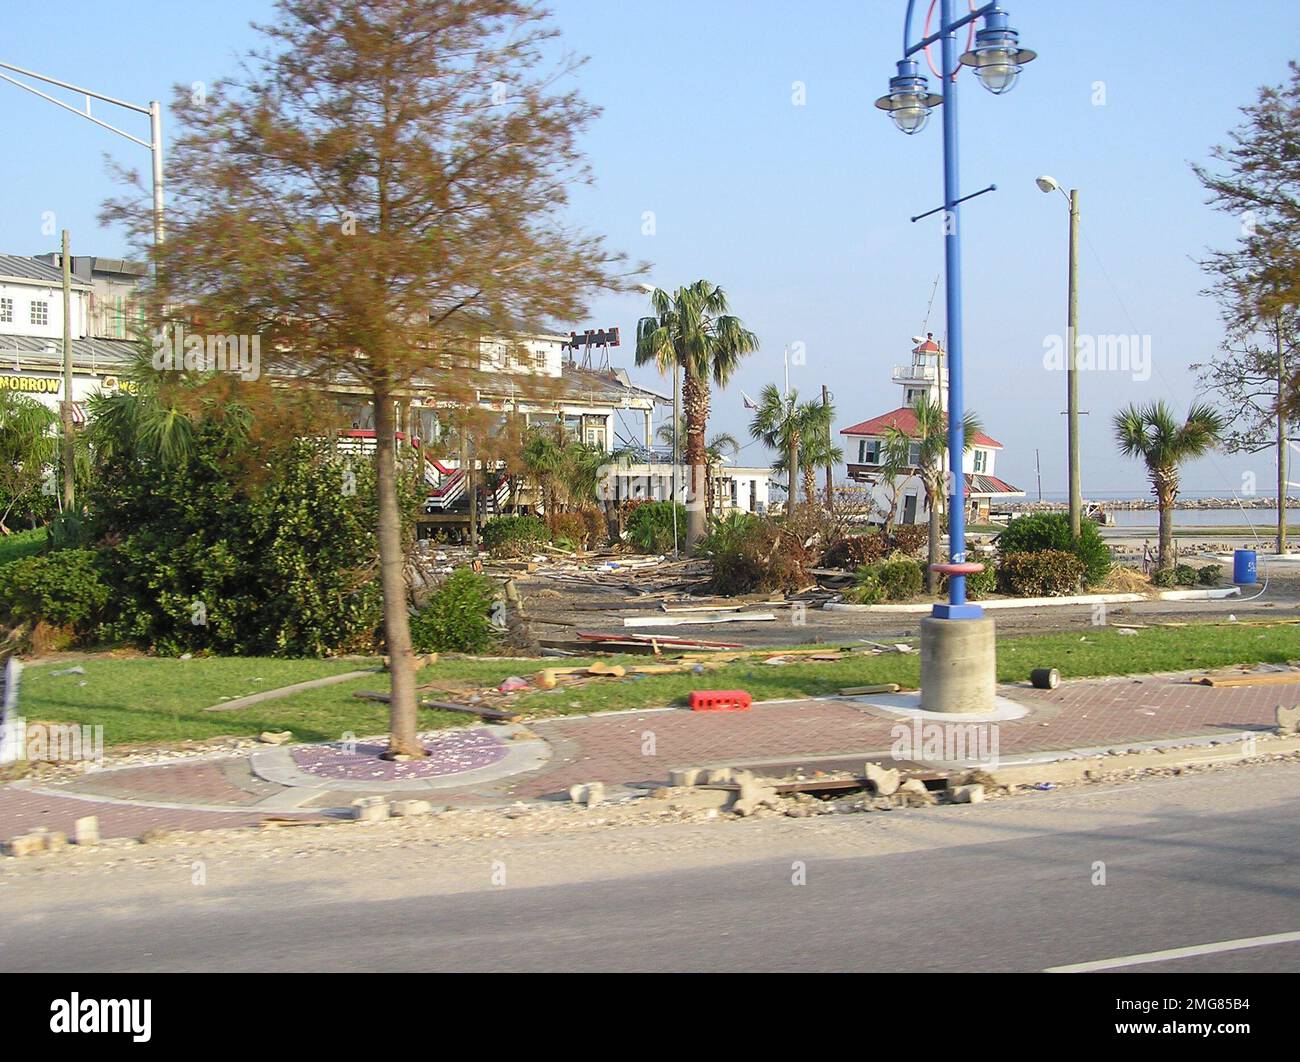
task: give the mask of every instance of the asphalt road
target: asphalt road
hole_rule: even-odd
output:
[[[738,970],[1031,971],[1290,932],[1291,940],[1226,952],[1169,958],[1123,967],[1143,971],[1300,971],[1300,765],[1236,768],[1114,787],[1089,787],[965,807],[793,820],[654,826],[623,836],[616,829],[568,839],[488,840],[476,851],[413,851],[397,842],[355,854],[256,857],[235,849],[210,854],[212,883],[199,889],[189,881],[189,854],[153,857],[137,866],[59,877],[56,868],[6,878],[0,896],[0,969],[25,971],[314,970]],[[488,859],[510,869],[511,885],[492,887]]]

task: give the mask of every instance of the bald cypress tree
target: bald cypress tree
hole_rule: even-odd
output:
[[[509,334],[522,322],[578,320],[590,295],[614,282],[617,261],[598,239],[565,226],[570,184],[589,178],[577,139],[596,112],[570,85],[579,61],[561,52],[546,12],[523,0],[278,0],[275,21],[259,28],[264,41],[235,75],[201,92],[178,88],[172,109],[177,130],[168,165],[167,243],[157,250],[156,312],[208,333],[260,336],[264,368],[316,386],[352,384],[373,403],[376,433],[377,521],[386,641],[392,676],[390,756],[418,756],[415,686],[398,496],[397,407],[415,384],[436,389],[440,402],[476,403],[468,372],[478,368],[478,339]],[[111,203],[106,212],[148,230],[147,203]]]

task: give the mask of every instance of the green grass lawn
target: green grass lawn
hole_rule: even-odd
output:
[[[33,529],[0,536],[0,566],[15,560],[40,553],[45,549],[47,542],[47,534],[44,528]]]
[[[361,736],[386,730],[387,706],[353,698],[354,690],[388,691],[388,676],[377,674],[224,713],[203,713],[202,708],[220,700],[371,666],[373,661],[115,658],[87,656],[79,660],[29,666],[24,673],[19,711],[28,719],[104,725],[106,745],[177,741],[290,729],[300,741],[336,740],[347,731]],[[1147,629],[1123,636],[1114,629],[1002,638],[998,651],[998,678],[1004,682],[1024,682],[1034,667],[1057,667],[1065,678],[1210,668],[1240,663],[1282,662],[1300,658],[1300,625],[1267,627],[1236,624]],[[681,705],[696,688],[745,689],[758,701],[835,694],[841,687],[892,682],[914,689],[920,677],[917,655],[889,654],[877,656],[856,655],[838,662],[798,662],[780,666],[764,664],[762,656],[705,673],[635,677],[523,694],[516,704],[529,714],[554,715]],[[420,673],[420,683],[447,683],[452,694],[426,693],[431,699],[454,699],[476,688],[494,686],[513,673],[527,678],[545,666],[578,666],[585,661],[446,659]],[[422,709],[421,728],[434,729],[472,724],[472,716]],[[75,663],[86,669],[86,675],[54,675]],[[631,665],[648,662],[647,657],[603,658]]]

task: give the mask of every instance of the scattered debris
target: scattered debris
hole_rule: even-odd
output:
[[[634,617],[626,617],[623,621],[624,627],[672,627],[684,625],[717,624],[736,622],[776,622],[776,614],[769,612],[739,613],[710,612],[702,614],[667,617],[656,616]]]
[[[842,688],[839,692],[839,696],[855,696],[886,693],[893,694],[901,691],[901,686],[893,683]]]
[[[1300,684],[1300,670],[1288,670],[1278,671],[1251,672],[1247,673],[1239,672],[1224,675],[1207,675],[1190,680],[1195,684],[1216,687],[1236,687],[1293,684]]]
[[[886,768],[874,763],[867,763],[864,772],[867,786],[872,793],[879,796],[890,796],[900,789],[900,770]]]
[[[950,786],[947,792],[953,803],[980,803],[985,801],[986,795],[984,786],[980,784],[970,784],[966,785]]]
[[[518,719],[518,714],[474,704],[466,704],[422,699],[419,703],[420,708],[467,713],[472,714],[493,722],[510,722]],[[370,691],[354,691],[353,696],[359,699],[384,703],[391,703],[391,695]]]
[[[292,740],[293,735],[291,731],[274,732],[266,731],[259,734],[258,739],[260,743],[277,746],[285,744]]]
[[[590,808],[598,805],[605,800],[605,788],[603,783],[599,782],[584,784],[576,784],[570,787],[568,792],[572,803],[582,804]]]
[[[898,793],[904,797],[905,805],[914,807],[935,804],[936,799],[921,779],[911,778],[899,785]]]
[[[405,799],[393,801],[390,806],[390,813],[393,817],[405,818],[429,816],[433,814],[433,807],[429,801],[418,799]]]
[[[1283,735],[1300,734],[1300,706],[1292,707],[1277,707],[1276,718],[1278,733]]]
[[[100,843],[100,828],[97,816],[87,816],[74,820],[73,835],[74,843],[79,846],[92,846]]]
[[[364,797],[352,800],[351,809],[353,819],[360,822],[374,822],[389,819],[391,812],[389,803],[384,797]]]
[[[690,707],[693,712],[749,712],[752,706],[752,696],[744,691],[706,691],[696,690],[690,694]]]
[[[1046,690],[1055,690],[1060,685],[1061,677],[1059,670],[1052,668],[1039,668],[1031,671],[1030,680],[1034,688]]]

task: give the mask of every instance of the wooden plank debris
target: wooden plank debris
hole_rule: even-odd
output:
[[[733,622],[775,622],[776,618],[775,614],[770,612],[748,613],[724,613],[712,612],[698,615],[663,617],[658,616],[628,617],[623,620],[624,627],[669,627],[687,625],[709,625]]]
[[[518,714],[482,706],[421,699],[418,706],[422,708],[466,713],[475,715],[490,721],[511,721],[518,718]],[[354,691],[353,696],[358,699],[383,703],[391,703],[391,695],[369,691]]]

